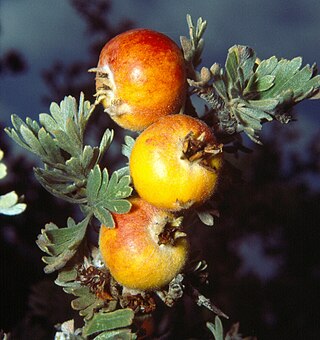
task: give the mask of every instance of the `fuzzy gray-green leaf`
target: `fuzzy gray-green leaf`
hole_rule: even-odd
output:
[[[39,124],[34,120],[30,119],[32,118],[27,117],[26,119],[26,123],[30,130],[36,135],[38,132],[40,128]]]
[[[60,109],[60,107],[56,102],[52,102],[49,109],[52,116],[55,121],[58,128],[62,130],[64,130],[65,126],[65,122],[64,118]]]
[[[36,242],[40,249],[46,252],[49,256],[43,257],[44,262],[47,263],[45,270],[46,273],[50,273],[61,268],[73,257],[76,252],[78,247],[82,241],[85,235],[89,220],[89,217],[77,224],[73,223],[71,227],[63,228],[59,228],[55,225],[51,223],[46,225],[39,236]],[[70,226],[70,221],[68,223]]]
[[[102,333],[96,336],[93,340],[111,340],[115,339],[122,340],[133,340],[137,339],[137,336],[129,329],[120,329],[118,330],[113,330],[105,332]]]
[[[100,222],[101,223],[109,228],[114,228],[115,224],[112,216],[109,210],[101,206],[97,206],[99,207],[94,207],[93,211],[94,215]]]
[[[87,336],[103,331],[113,330],[119,328],[127,327],[131,325],[134,317],[134,313],[132,309],[120,309],[113,312],[107,312],[109,313],[102,312],[96,313],[91,320],[87,322],[83,329],[83,335]]]
[[[279,100],[275,99],[262,99],[260,100],[249,100],[248,102],[250,107],[261,110],[266,111],[272,112],[276,107],[279,104]]]
[[[132,149],[135,142],[135,139],[130,136],[125,136],[124,138],[124,142],[125,142],[122,146],[122,154],[128,158],[129,160],[131,153]]]
[[[47,131],[54,136],[54,132],[60,128],[57,123],[50,114],[42,113],[40,114],[39,115],[39,120],[41,124],[46,130]]]
[[[71,138],[72,137],[62,130],[57,130],[56,132],[55,130],[55,135],[57,142],[58,146],[63,150],[70,154],[72,156],[78,157],[82,150],[81,149],[80,145]]]
[[[52,164],[59,163],[64,163],[64,159],[61,154],[60,149],[57,145],[56,142],[46,130],[42,127],[39,131],[38,134],[38,138],[41,145],[45,151],[46,155],[45,159],[42,160],[45,162],[51,162]]]
[[[96,165],[90,172],[88,177],[87,186],[86,191],[87,189],[87,194],[89,201],[90,202],[94,202],[95,200],[98,196],[101,185],[102,175],[100,169],[98,165]]]
[[[108,149],[113,140],[114,136],[114,131],[112,130],[107,129],[104,133],[100,143],[100,144],[99,148],[100,152],[101,157],[107,149]]]
[[[20,129],[20,132],[25,141],[28,145],[29,146],[31,151],[41,157],[46,154],[38,139],[30,129],[24,125],[22,125]]]
[[[215,323],[207,322],[207,326],[210,331],[211,331],[214,336],[214,339],[217,340],[223,340],[224,338],[223,332],[223,328],[222,323],[219,317],[217,315],[215,318]]]
[[[90,173],[88,178],[87,189],[88,204],[91,208],[94,215],[102,223],[112,227],[114,226],[114,222],[110,212],[125,213],[129,211],[131,206],[130,202],[124,199],[131,195],[132,189],[130,186],[130,176],[123,176],[119,178],[119,175],[117,171],[113,172],[110,179],[106,168],[101,172],[100,168],[97,165]]]

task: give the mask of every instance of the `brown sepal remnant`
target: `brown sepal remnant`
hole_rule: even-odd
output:
[[[158,244],[160,245],[162,244],[167,245],[169,244],[173,246],[175,245],[177,239],[182,237],[186,237],[186,233],[184,233],[181,229],[182,217],[178,218],[176,218],[166,224],[161,232],[158,236]]]
[[[112,85],[109,79],[109,73],[105,71],[100,67],[96,67],[98,68],[92,68],[87,71],[89,72],[96,73],[96,80],[98,85],[94,96],[96,97],[96,104],[100,102],[106,98],[108,94],[108,92],[112,90]]]
[[[192,131],[185,136],[183,143],[183,152],[182,159],[187,159],[191,162],[197,161],[206,168],[211,171],[216,171],[210,164],[210,160],[216,155],[222,152],[223,144],[218,144],[208,143],[205,139],[205,131],[200,136],[196,137]]]
[[[143,295],[142,294],[130,295],[132,294],[124,295],[122,296],[120,302],[122,308],[129,308],[133,310],[136,313],[140,312],[144,314],[148,314],[153,312],[156,308],[156,303],[154,299],[150,294],[147,293]]]
[[[111,278],[110,274],[101,270],[93,265],[85,266],[82,265],[77,268],[77,279],[81,284],[89,287],[90,291],[98,297],[103,300],[115,300],[115,298],[111,292],[110,286],[110,282]]]

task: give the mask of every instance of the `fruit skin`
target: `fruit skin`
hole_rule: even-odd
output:
[[[170,38],[158,32],[146,29],[134,29],[123,33],[110,40],[102,49],[97,68],[96,88],[98,97],[104,84],[112,89],[105,92],[106,97],[102,102],[106,110],[117,123],[124,128],[136,131],[141,131],[162,116],[170,114],[178,113],[184,104],[187,86],[185,63],[181,50]],[[103,77],[99,77],[101,72],[106,73]]]
[[[177,238],[174,245],[166,244],[159,245],[157,237],[167,223],[173,216],[164,211],[153,206],[139,198],[131,198],[132,207],[129,213],[125,214],[114,214],[115,228],[111,229],[103,225],[101,226],[99,238],[99,247],[103,260],[114,278],[125,287],[140,290],[151,290],[163,287],[171,281],[182,269],[187,259],[188,249],[188,243],[185,237]]]
[[[140,197],[152,204],[161,208],[176,211],[186,208],[188,208],[194,204],[201,204],[209,198],[213,194],[218,182],[219,171],[222,165],[222,155],[221,152],[209,159],[209,166],[213,169],[211,170],[203,166],[197,161],[192,162],[187,159],[183,159],[183,142],[185,137],[191,132],[197,137],[204,133],[204,142],[216,144],[216,140],[210,128],[203,122],[195,118],[182,114],[166,116],[162,118],[142,132],[137,139],[133,147],[129,162],[130,172],[134,186]]]

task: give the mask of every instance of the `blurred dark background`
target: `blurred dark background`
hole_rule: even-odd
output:
[[[0,195],[12,190],[24,195],[28,208],[22,215],[11,217],[0,215],[1,289],[1,328],[12,333],[15,339],[51,339],[54,333],[54,324],[65,321],[73,316],[69,306],[70,298],[53,285],[55,275],[49,276],[43,273],[42,253],[35,244],[36,237],[45,224],[51,221],[63,227],[68,216],[76,216],[77,212],[72,205],[57,200],[45,192],[35,180],[32,171],[36,161],[13,144],[3,131],[3,127],[10,125],[10,114],[15,113],[24,119],[28,116],[37,119],[38,113],[47,112],[50,101],[59,101],[70,94],[78,98],[81,90],[92,102],[94,90],[93,76],[86,71],[96,65],[101,46],[113,36],[131,27],[146,27],[163,32],[178,42],[180,35],[187,35],[186,14],[190,13],[195,20],[200,16],[207,20],[206,45],[203,56],[203,65],[209,66],[215,62],[224,63],[228,48],[235,44],[244,44],[253,47],[261,59],[274,55],[290,58],[301,55],[306,63],[320,62],[319,38],[320,26],[320,2],[311,0],[299,1],[199,1],[95,0],[91,1],[79,0],[1,0],[0,5],[0,80],[0,148],[5,151],[5,161],[10,173],[0,184]],[[319,224],[320,218],[320,145],[319,139],[320,105],[318,101],[308,101],[298,105],[293,113],[297,121],[285,127],[275,123],[265,127],[262,137],[263,146],[255,146],[245,139],[246,146],[252,149],[252,153],[229,157],[242,173],[243,180],[239,181],[239,172],[230,173],[231,185],[226,185],[219,196],[220,217],[214,227],[194,226],[191,237],[195,248],[199,249],[209,265],[210,284],[202,289],[231,319],[223,322],[226,328],[239,320],[242,334],[256,336],[260,339],[318,339],[320,331],[318,305],[320,298]],[[185,299],[175,310],[163,311],[164,319],[174,320],[172,329],[167,330],[167,339],[208,338],[204,323],[214,317]],[[92,142],[101,135],[101,128],[118,128],[103,114],[97,114],[90,132]],[[122,142],[124,131],[116,131],[116,141],[111,163],[105,165],[115,170],[124,160],[115,155]],[[197,109],[202,110],[200,102],[196,101]]]

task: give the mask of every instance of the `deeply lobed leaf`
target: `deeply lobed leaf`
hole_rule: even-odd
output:
[[[96,313],[91,320],[87,322],[83,329],[83,334],[86,336],[92,335],[92,334],[104,331],[114,330],[114,329],[126,327],[131,325],[134,317],[134,313],[132,309],[122,309],[112,312],[107,313],[103,312]]]
[[[88,204],[96,218],[103,224],[112,227],[114,226],[114,222],[110,212],[121,213],[125,213],[129,211],[131,207],[130,202],[124,199],[131,195],[132,189],[130,186],[130,176],[120,176],[117,171],[113,172],[110,179],[107,169],[105,169],[101,172],[100,168],[97,164],[91,171],[88,178],[87,189]]]
[[[77,225],[74,220],[70,218],[68,220],[68,224],[66,228],[58,228],[54,223],[47,224],[38,237],[36,242],[40,249],[48,254],[49,256],[43,257],[43,261],[48,264],[44,269],[46,273],[50,273],[63,267],[74,256],[85,235],[89,221],[89,216],[79,223]]]

